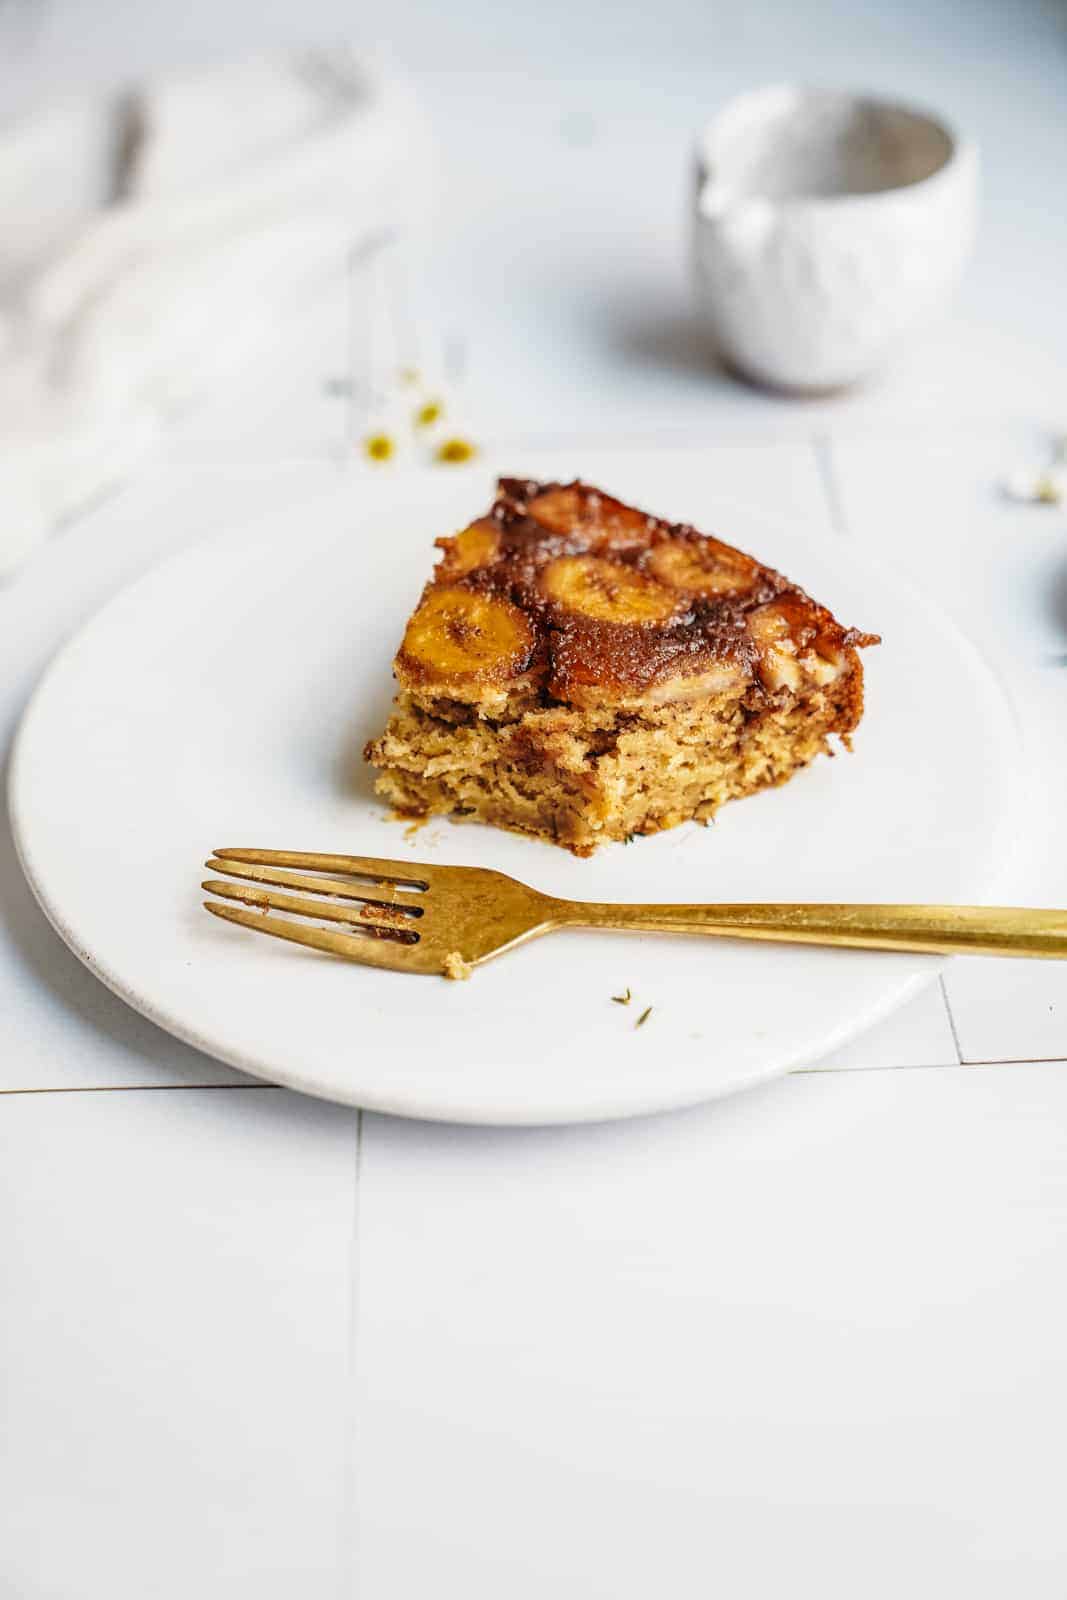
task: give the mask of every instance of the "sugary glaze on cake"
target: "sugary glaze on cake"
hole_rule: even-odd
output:
[[[863,673],[858,650],[877,638],[846,627],[783,576],[721,541],[640,512],[587,485],[503,479],[491,512],[438,544],[443,556],[409,622],[394,667],[401,688],[387,728],[364,752],[381,771],[375,787],[402,814],[464,816],[545,838],[587,856],[602,842],[711,818],[723,802],[784,782],[840,737],[846,744],[863,711]]]
[[[749,681],[773,690],[805,681],[828,682],[845,668],[856,647],[876,642],[874,636],[845,628],[787,579],[745,554],[684,524],[671,524],[627,506],[585,483],[549,484],[503,478],[492,511],[456,535],[436,541],[444,554],[410,622],[394,666],[401,685],[420,700],[445,698],[489,708],[515,695],[579,706],[603,703],[658,704],[697,697]]]

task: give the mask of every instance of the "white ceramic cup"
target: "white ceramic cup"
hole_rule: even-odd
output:
[[[762,385],[794,392],[828,391],[851,384],[877,370],[900,339],[920,325],[952,289],[971,250],[977,218],[977,149],[939,118],[898,104],[840,93],[776,85],[731,100],[702,133],[698,144],[693,243],[698,306],[724,360],[741,375]]]

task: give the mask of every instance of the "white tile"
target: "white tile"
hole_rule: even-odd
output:
[[[1023,732],[1019,775],[1021,847],[997,896],[1002,902],[1067,907],[1067,856],[1063,848],[1063,799],[1067,781],[1067,523],[1057,509],[1011,505],[998,492],[997,481],[1011,461],[1048,447],[1035,430],[1004,429],[951,435],[922,442],[837,440],[831,453],[833,472],[849,535],[906,572],[949,613],[989,657],[1013,702]],[[973,959],[950,962],[945,981],[964,1061],[1067,1058],[1067,963]],[[928,714],[951,716],[951,707],[934,701]]]
[[[883,1021],[848,1044],[811,1063],[810,1070],[856,1070],[904,1067],[931,1067],[957,1064],[958,1058],[949,1017],[940,983],[936,979]]]
[[[1067,1059],[1067,962],[1045,961],[988,962],[976,958],[949,963],[946,984],[964,1061]],[[1026,725],[1029,761],[1023,810],[1026,846],[1017,869],[1017,892],[1010,897],[1022,903],[1067,908],[1067,853],[1064,849],[1064,794],[1067,790],[1067,664],[1014,673],[1010,684]]]
[[[918,434],[882,431],[871,437],[835,436],[830,453],[834,480],[850,536],[881,561],[899,568],[919,589],[939,602],[997,666],[1047,666],[1067,653],[1067,523],[1058,508],[1013,503],[1001,493],[1001,480],[1017,463],[1043,464],[1051,447],[1054,419],[1044,430],[1035,424],[974,428],[949,427]]]
[[[274,470],[160,470],[45,546],[11,584],[0,586],[0,791],[6,786],[7,754],[20,712],[54,650],[108,597],[179,544],[220,532],[269,506],[308,503],[325,481],[334,481],[331,469],[293,466]],[[54,934],[33,899],[17,863],[4,804],[0,814],[0,1090],[244,1082],[244,1076],[183,1045],[133,1013],[92,976]],[[71,774],[71,806],[76,806],[77,774]],[[131,918],[137,915],[137,903],[128,886]],[[191,886],[195,886],[197,862],[191,862]],[[187,516],[173,514],[184,505]]]
[[[81,963],[54,932],[37,905],[20,871],[5,816],[0,824],[0,931],[0,1092],[32,1089],[244,1083],[251,1080],[184,1044],[128,1008]]]
[[[361,1196],[361,1320],[358,1356],[361,1594],[384,1600],[430,1592],[470,1597],[728,1595],[739,1600],[815,1590],[827,1600],[894,1600],[906,1592],[1058,1600],[1067,1585],[1067,1549],[1058,1443],[1067,1424],[1067,1304],[1060,1267],[1067,1222],[1067,1073],[1053,1067],[806,1075],[701,1111],[598,1128],[512,1132],[436,1128],[367,1118]]]
[[[3,1310],[0,1333],[5,1448],[0,1459],[4,1592],[26,1600],[106,1594],[112,1600],[224,1595],[335,1600],[349,1565],[349,1526],[346,1518],[352,1246],[355,1221],[356,1115],[266,1088],[9,1096],[0,1097],[0,1183],[7,1220],[0,1243]]]
[[[990,974],[988,963],[975,959],[955,962],[946,974],[946,984],[959,1038],[962,1059],[968,1063],[1034,1061],[1067,1062],[1067,975],[1057,966],[1021,961],[1001,964]]]

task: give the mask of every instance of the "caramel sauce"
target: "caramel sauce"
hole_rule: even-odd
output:
[[[529,649],[486,672],[486,679],[525,675],[547,696],[565,703],[597,689],[606,696],[640,694],[674,678],[698,678],[718,667],[732,667],[758,687],[767,629],[748,628],[748,615],[774,602],[776,642],[787,636],[797,654],[814,648],[827,660],[878,639],[845,627],[788,579],[740,551],[685,524],[671,524],[625,504],[580,481],[562,485],[504,477],[490,512],[455,537],[436,541],[445,554],[424,594],[422,606],[444,587],[469,591],[519,609],[531,626]],[[426,685],[433,675],[401,652],[396,664],[400,680]],[[444,688],[450,678],[443,661],[439,681]],[[584,574],[575,557],[591,557]],[[678,548],[677,557],[662,549],[667,543]]]

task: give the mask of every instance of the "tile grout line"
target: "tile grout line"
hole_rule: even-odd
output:
[[[184,1092],[195,1090],[265,1091],[278,1092],[283,1089],[283,1085],[265,1082],[233,1083],[204,1082],[194,1083],[126,1085],[56,1085],[44,1087],[0,1088],[0,1095],[73,1094]]]
[[[933,1071],[954,1070],[963,1064],[958,1062],[938,1062],[931,1061],[899,1064],[875,1064],[868,1066],[817,1066],[791,1068],[787,1076],[802,1075],[825,1075],[858,1074],[893,1071]]]
[[[792,1068],[786,1076],[815,1075],[852,1075],[882,1072],[913,1071],[938,1071],[955,1069],[960,1063],[932,1063],[888,1064],[880,1064],[864,1067],[824,1067],[816,1066]]]
[[[954,1020],[949,1009],[948,1018],[957,1054],[957,1061],[863,1066],[817,1066],[791,1068],[783,1076],[818,1074],[822,1075],[897,1070],[939,1071],[959,1067],[1017,1066],[1032,1065],[1067,1065],[1067,1055],[1037,1056],[963,1057],[956,1039]],[[286,1086],[267,1083],[232,1084],[197,1083],[193,1084],[62,1086],[0,1089],[0,1098],[27,1096],[115,1094],[212,1091],[254,1091],[281,1092]],[[359,1138],[362,1139],[362,1113],[359,1109],[360,1125]],[[340,1106],[342,1102],[329,1102]]]
[[[943,973],[939,973],[938,978],[938,983],[959,1065],[964,1065],[963,1056],[955,1019],[951,1006]]]
[[[363,1159],[364,1111],[357,1108],[352,1221],[349,1254],[349,1286],[346,1331],[346,1402],[343,1408],[345,1435],[343,1446],[343,1475],[341,1499],[342,1524],[339,1530],[339,1600],[354,1600],[359,1591],[358,1572],[359,1559],[358,1518],[359,1495],[357,1393],[358,1369],[357,1353],[361,1305],[361,1284],[360,1261]]]
[[[1067,1056],[1033,1056],[1031,1057],[967,1058],[963,1059],[960,1064],[964,1067],[981,1066],[1000,1066],[1045,1064],[1054,1065],[1067,1065]]]
[[[878,1064],[865,1067],[819,1067],[793,1068],[785,1075],[834,1075],[908,1071],[933,1072],[999,1066],[1057,1065],[1067,1067],[1067,1057],[978,1058],[947,1062],[906,1063],[897,1065],[889,1064]]]

